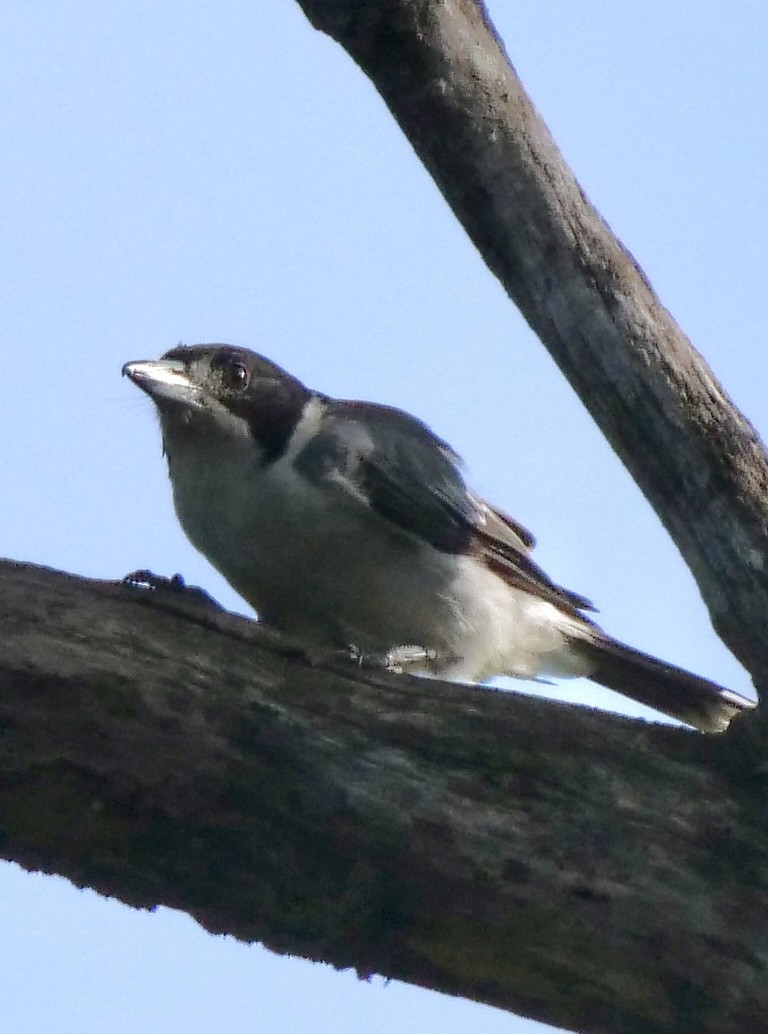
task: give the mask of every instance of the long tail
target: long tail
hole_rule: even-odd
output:
[[[603,635],[588,639],[572,638],[571,645],[593,666],[587,677],[598,683],[705,732],[723,732],[734,716],[754,708],[755,702],[711,681],[637,650]]]

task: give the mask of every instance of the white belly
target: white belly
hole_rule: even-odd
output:
[[[435,672],[452,679],[481,680],[500,673],[524,677],[583,674],[583,667],[573,659],[561,632],[578,624],[551,605],[513,588],[473,558],[442,553],[407,534],[369,510],[364,503],[331,485],[314,485],[298,478],[290,465],[279,463],[246,479],[233,475],[249,468],[236,442],[222,466],[222,452],[206,457],[196,451],[175,458],[171,469],[177,515],[190,540],[265,620],[293,634],[336,646],[353,644],[361,650],[383,653],[402,645],[420,646],[438,652]],[[183,478],[173,479],[174,465],[186,462],[195,465]]]

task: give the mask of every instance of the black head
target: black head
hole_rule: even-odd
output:
[[[231,434],[249,433],[262,449],[264,462],[271,462],[283,452],[310,393],[302,383],[270,360],[247,349],[218,344],[173,347],[160,360],[127,363],[122,371],[151,397],[158,407],[165,433],[178,431]]]

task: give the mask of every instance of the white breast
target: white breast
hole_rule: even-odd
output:
[[[337,484],[313,484],[297,474],[288,455],[263,469],[255,463],[253,445],[244,429],[244,435],[198,440],[193,448],[184,448],[182,442],[169,443],[169,464],[177,516],[190,540],[264,619],[292,633],[335,646],[352,644],[364,651],[384,653],[397,646],[414,645],[437,651],[440,661],[436,668],[444,677],[475,681],[504,673],[522,677],[581,674],[584,668],[572,658],[561,632],[577,624],[552,605],[512,588],[475,559],[442,553],[393,526]]]

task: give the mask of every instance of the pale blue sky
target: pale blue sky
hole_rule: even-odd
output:
[[[369,83],[335,44],[313,30],[292,0],[59,4],[7,3],[0,14],[1,344],[0,553],[107,579],[139,567],[184,574],[232,607],[243,606],[187,542],[175,523],[151,405],[119,375],[125,360],[156,356],[177,342],[228,341],[255,347],[323,391],[400,405],[419,414],[466,457],[472,484],[537,533],[539,559],[557,580],[597,601],[606,628],[634,644],[748,692],[749,680],[715,637],[689,574],[651,511],[545,353],[478,257]],[[494,0],[489,7],[523,80],[589,195],[644,268],[664,301],[763,435],[768,425],[764,318],[768,208],[765,202],[768,9],[763,0],[562,2]],[[544,1030],[496,1011],[380,980],[360,983],[353,976],[207,935],[183,914],[140,913],[59,881],[0,864],[0,997],[5,1025],[16,1034],[133,1034],[240,1032],[335,1034],[490,1034]],[[620,699],[576,681],[561,688],[566,699],[619,707]]]

